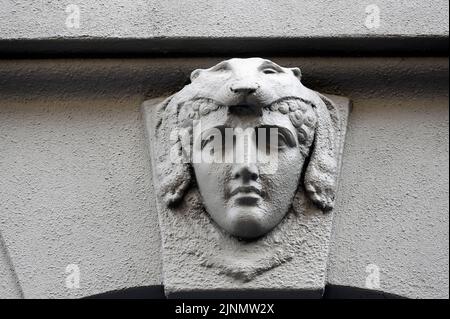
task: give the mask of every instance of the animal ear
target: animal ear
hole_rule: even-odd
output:
[[[299,68],[295,67],[296,68],[290,68],[290,69],[297,78],[301,81],[302,75],[301,70]]]
[[[195,80],[200,74],[203,70],[204,69],[195,69],[195,70],[191,72],[190,78],[191,82]]]
[[[154,159],[156,175],[160,182],[158,192],[167,206],[175,206],[180,203],[191,183],[192,178],[191,173],[191,168],[189,162],[186,158],[182,145],[182,137],[187,135],[177,129],[178,113],[178,107],[177,103],[171,103],[170,97],[158,106],[157,111],[157,123],[155,126],[155,132],[154,154],[159,154]]]
[[[340,120],[338,110],[334,103],[323,95],[319,94],[319,98],[314,108],[317,118],[317,122],[314,141],[313,148],[305,174],[304,183],[307,195],[315,205],[324,210],[331,210],[334,206],[336,192],[338,172],[338,158],[339,154],[338,147],[338,139],[340,132]]]

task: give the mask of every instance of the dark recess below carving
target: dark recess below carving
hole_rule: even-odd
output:
[[[356,37],[322,38],[303,38],[299,37],[285,38],[190,38],[153,38],[149,39],[89,38],[20,39],[14,40],[0,40],[0,58],[55,58],[62,57],[66,58],[95,57],[152,57],[169,56],[173,57],[204,56],[218,56],[229,55],[242,57],[268,55],[286,56],[299,55],[346,56],[448,56],[448,37],[442,36],[420,36],[414,37],[386,36],[378,37],[374,36],[366,37]]]
[[[128,288],[127,289],[111,291],[87,297],[84,299],[166,299],[164,292],[163,286],[158,285],[154,286],[148,286]]]
[[[214,292],[202,292],[198,291],[188,292],[178,295],[170,295],[169,299],[173,298],[194,299],[236,299],[238,298],[253,299],[320,299],[320,294],[316,291],[296,291],[298,292],[286,291],[267,290],[261,291],[241,291],[223,290]],[[343,286],[327,285],[324,292],[322,299],[407,299],[397,295],[373,290]],[[84,299],[166,299],[163,286],[147,286],[143,287],[136,287],[113,291],[108,292],[87,297]]]

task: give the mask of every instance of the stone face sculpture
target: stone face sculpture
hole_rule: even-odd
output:
[[[160,219],[165,257],[177,258],[181,250],[176,245],[185,245],[184,253],[192,257],[187,263],[195,264],[195,258],[203,267],[220,269],[221,273],[246,282],[265,271],[291,260],[309,235],[303,232],[317,230],[316,236],[323,235],[324,241],[328,242],[331,220],[326,212],[333,208],[348,108],[348,100],[336,97],[340,101],[341,107],[329,98],[302,85],[300,69],[282,67],[269,60],[252,58],[226,60],[208,69],[199,69],[192,72],[191,83],[175,94],[161,101],[146,101],[143,106],[150,140],[156,189],[159,195]],[[320,260],[322,276],[324,258],[315,253]],[[326,250],[322,246],[319,251],[326,256]],[[307,247],[302,253],[309,253]]]
[[[166,203],[173,206],[180,202],[195,177],[207,211],[216,223],[231,234],[243,238],[253,238],[263,235],[275,227],[287,213],[300,183],[304,183],[308,195],[318,207],[328,210],[333,207],[337,173],[337,154],[334,143],[336,133],[330,111],[336,117],[332,102],[321,95],[304,87],[300,82],[301,74],[299,68],[283,68],[268,60],[254,59],[235,59],[224,61],[209,69],[193,71],[191,77],[192,83],[166,101],[164,106],[161,129],[166,129],[163,124],[168,124],[172,134],[178,132],[179,138],[172,147],[182,156],[191,153],[191,158],[184,158],[184,164],[176,155],[159,163],[163,168],[161,178],[162,182],[161,193]],[[218,161],[212,163],[204,160],[193,161],[192,157],[202,158],[196,152],[214,152],[214,146],[204,142],[225,137],[225,128],[252,129],[256,134],[250,143],[257,143],[257,134],[271,128],[277,128],[277,157],[270,160],[277,166],[276,171],[265,173],[257,161]],[[191,137],[195,128],[202,126],[199,134],[204,147],[192,147],[193,142]],[[244,147],[223,146],[222,153],[238,152]],[[305,161],[310,156],[302,181],[301,176]],[[258,145],[254,145],[253,151],[259,152]],[[271,143],[268,135],[267,144]]]

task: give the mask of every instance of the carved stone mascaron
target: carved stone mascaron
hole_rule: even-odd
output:
[[[226,60],[208,69],[194,70],[191,75],[191,83],[170,97],[145,101],[143,106],[153,164],[155,188],[159,195],[158,207],[163,246],[163,255],[166,293],[179,295],[188,290],[200,291],[219,288],[231,290],[269,288],[320,292],[324,283],[327,254],[338,175],[347,119],[349,102],[345,98],[320,94],[302,85],[300,69],[282,67],[269,60],[252,58]]]

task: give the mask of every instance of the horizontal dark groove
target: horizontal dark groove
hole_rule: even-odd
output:
[[[120,290],[116,290],[94,295],[83,298],[86,299],[166,299],[163,286],[159,285],[153,286],[146,286],[127,288]]]
[[[346,286],[336,285],[327,284],[324,292],[323,299],[410,299],[405,297],[398,295],[376,290]]]
[[[337,56],[448,56],[448,36],[418,36],[414,37],[388,36],[350,37],[343,37],[301,38],[297,37],[287,38],[197,38],[193,37],[185,38],[154,38],[146,39],[92,38],[68,38],[34,39],[0,40],[0,58],[77,58],[84,57],[88,58],[115,57],[151,57],[222,56],[241,56],[264,55],[281,56],[304,55]]]

